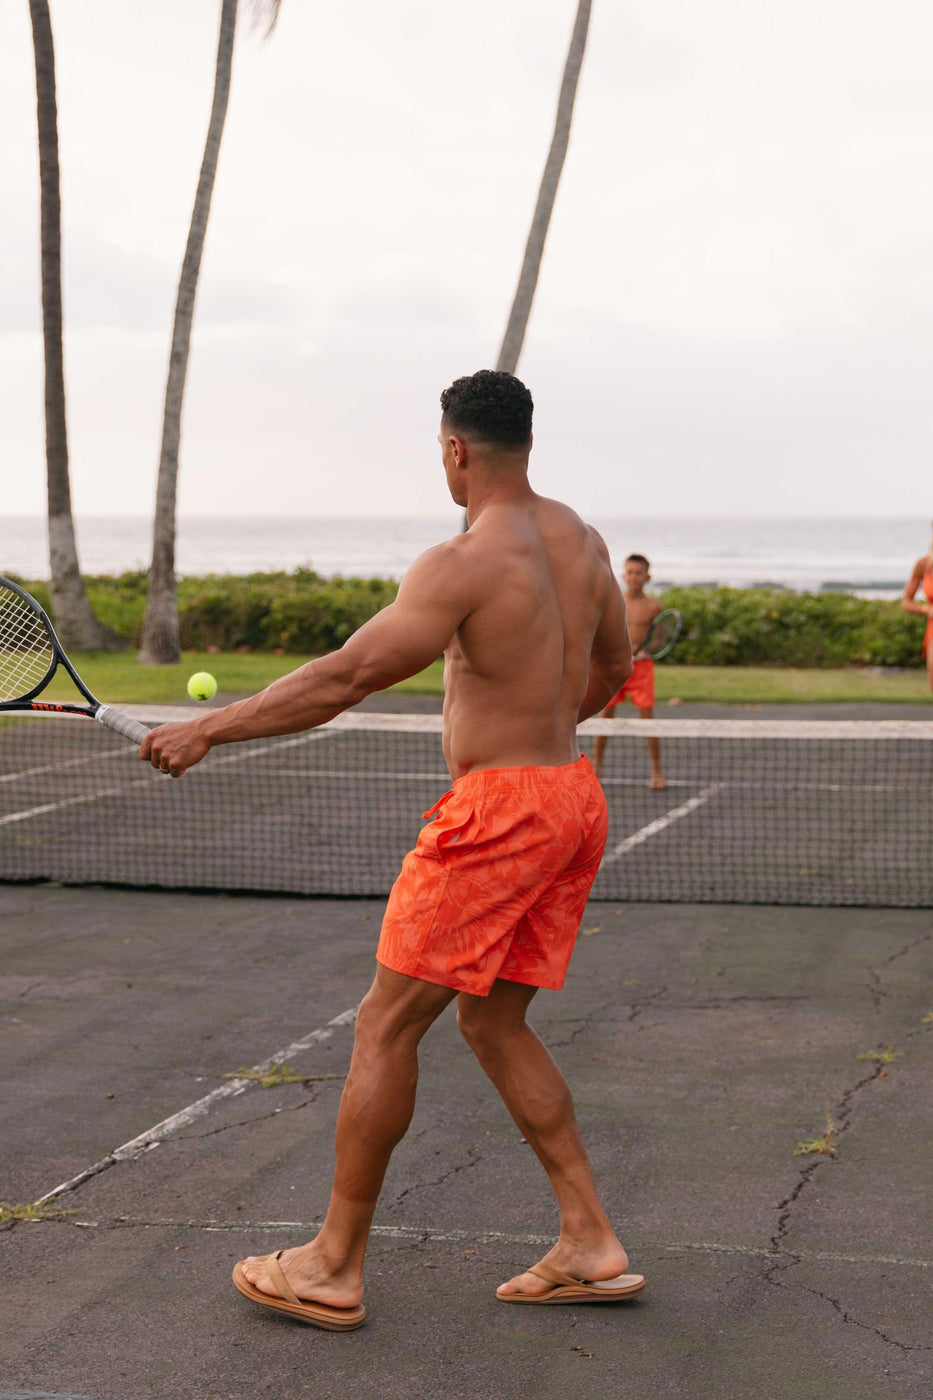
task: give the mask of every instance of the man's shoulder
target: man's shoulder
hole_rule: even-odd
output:
[[[564,528],[570,534],[577,534],[581,544],[588,543],[594,548],[600,559],[608,565],[610,561],[609,549],[599,531],[591,524],[587,522],[568,504],[554,498],[539,497],[539,506],[548,522]]]
[[[413,596],[424,591],[440,590],[445,593],[462,582],[469,571],[467,535],[463,534],[438,543],[422,552],[407,569],[401,581],[400,592],[406,596]]]

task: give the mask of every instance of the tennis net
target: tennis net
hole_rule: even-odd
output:
[[[450,785],[441,750],[441,716],[352,712],[305,734],[218,748],[179,782],[140,765],[133,747],[92,723],[51,714],[0,719],[0,880],[339,896],[385,896],[422,824],[422,815]],[[933,721],[589,720],[580,730],[581,747],[592,755],[595,734],[609,737],[601,774],[610,810],[610,836],[592,898],[603,900],[933,907],[930,815],[933,810]],[[660,792],[648,790],[647,735],[661,738],[668,788]],[[190,716],[192,712],[131,705],[127,709],[145,723]]]

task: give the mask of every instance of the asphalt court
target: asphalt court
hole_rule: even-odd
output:
[[[425,1040],[417,1117],[389,1168],[367,1265],[367,1327],[346,1337],[303,1328],[249,1306],[228,1280],[235,1259],[308,1239],[327,1204],[334,1118],[352,1041],[352,1011],[369,982],[383,901],[311,900],[37,886],[0,886],[0,1042],[8,1086],[2,1108],[0,1198],[34,1203],[67,1181],[80,1182],[54,1202],[74,1215],[2,1228],[5,1324],[0,1342],[0,1393],[139,1400],[176,1396],[237,1400],[258,1394],[373,1397],[661,1396],[779,1400],[929,1396],[933,1372],[928,1166],[933,1145],[929,911],[591,903],[564,991],[538,996],[531,1016],[568,1076],[606,1204],[649,1292],[625,1306],[508,1309],[492,1297],[497,1282],[541,1256],[554,1236],[555,1216],[543,1175],[446,1014]],[[224,1077],[283,1057],[299,1080],[269,1088]],[[836,1157],[793,1155],[797,1143],[824,1131],[827,1110],[839,1128]]]

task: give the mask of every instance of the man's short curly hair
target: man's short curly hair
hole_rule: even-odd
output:
[[[459,378],[441,394],[440,401],[444,417],[451,428],[484,443],[507,449],[521,448],[529,445],[531,435],[533,406],[532,396],[524,384],[514,376],[504,371],[481,370],[472,375]]]

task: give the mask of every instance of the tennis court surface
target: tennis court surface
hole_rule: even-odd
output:
[[[668,792],[648,793],[642,730],[630,746],[618,730],[608,749],[614,848],[631,842],[609,869],[633,879],[646,852],[654,898],[603,895],[589,904],[565,989],[536,997],[531,1016],[569,1079],[605,1202],[648,1292],[626,1305],[520,1309],[495,1302],[495,1285],[543,1255],[556,1223],[544,1176],[446,1013],[425,1040],[416,1120],[391,1165],[372,1237],[366,1284],[367,1326],[345,1337],[302,1327],[252,1307],[229,1282],[235,1259],[310,1239],[327,1203],[335,1113],[351,1047],[354,1009],[370,980],[384,898],[246,894],[253,880],[295,860],[295,834],[364,816],[375,851],[408,840],[447,781],[423,731],[394,745],[383,729],[333,763],[330,739],[269,750],[271,798],[248,842],[249,760],[230,762],[209,799],[209,826],[175,831],[180,806],[154,827],[162,873],[200,838],[188,870],[213,862],[238,896],[178,889],[70,887],[88,873],[49,860],[101,860],[114,810],[119,883],[141,869],[145,803],[194,801],[196,771],[177,784],[150,774],[91,723],[42,720],[44,750],[24,758],[13,726],[1,731],[4,850],[12,834],[37,883],[0,883],[0,1048],[7,1091],[0,1106],[0,1199],[72,1213],[0,1226],[4,1325],[0,1333],[0,1399],[249,1400],[258,1395],[387,1400],[506,1400],[659,1396],[688,1400],[928,1400],[933,1383],[929,1162],[933,1157],[933,930],[922,867],[929,854],[927,739],[878,739],[838,741],[863,756],[840,773],[807,739],[795,811],[814,813],[798,889],[853,899],[850,872],[867,860],[874,890],[908,889],[918,907],[740,903],[734,895],[669,902],[670,842],[690,838],[689,879],[736,853],[727,880],[759,880],[758,900],[802,854],[798,834],[775,835],[782,794],[767,737],[735,739],[716,773],[665,744]],[[75,761],[71,788],[26,770]],[[332,839],[324,870],[356,860],[343,839]],[[828,1133],[835,1156],[794,1149]],[[118,752],[87,765],[85,738]],[[846,854],[830,866],[834,829],[846,833]],[[267,1088],[259,1080],[275,1063],[291,1073]],[[873,859],[867,832],[872,819],[885,835]],[[387,750],[392,778],[376,780]],[[853,802],[865,815],[843,825]]]
[[[1,890],[4,1000],[0,1036],[8,1086],[1,1122],[4,1200],[33,1201],[76,1179],[54,1204],[75,1214],[0,1232],[5,1324],[0,1339],[0,1394],[92,1396],[92,1400],[247,1400],[256,1395],[398,1400],[666,1396],[695,1400],[927,1400],[933,1380],[929,1166],[933,1149],[933,1028],[928,1022],[933,951],[927,912],[591,903],[565,990],[536,998],[532,1016],[568,1077],[608,1208],[649,1291],[631,1304],[582,1308],[508,1308],[493,1299],[495,1285],[545,1252],[556,1224],[543,1175],[460,1038],[449,1010],[425,1040],[417,1116],[389,1171],[369,1255],[366,1328],[341,1337],[262,1313],[236,1294],[228,1278],[235,1259],[308,1239],[327,1204],[336,1106],[351,1047],[353,1007],[369,981],[382,901],[272,899],[40,886]],[[827,1109],[840,1127],[837,1158],[793,1155],[798,1142],[824,1133]],[[225,1075],[281,1061],[300,1079],[269,1088]],[[859,1060],[888,1045],[895,1059]]]

